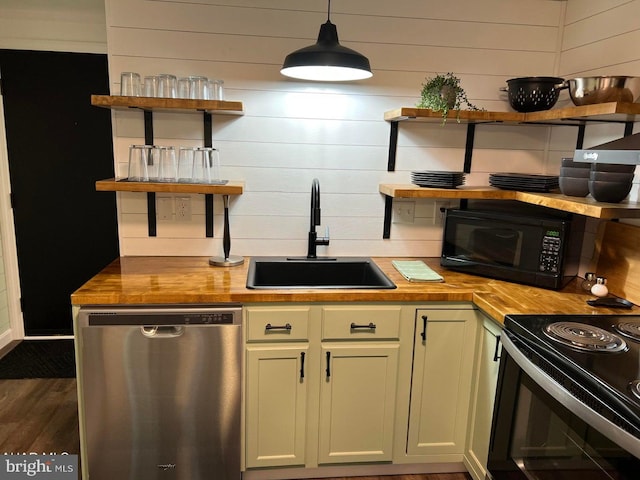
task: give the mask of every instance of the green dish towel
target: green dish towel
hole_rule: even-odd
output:
[[[392,264],[409,282],[444,282],[444,278],[429,267],[422,261],[419,260],[415,261],[403,261],[393,260]]]

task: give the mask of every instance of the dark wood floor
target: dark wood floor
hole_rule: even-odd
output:
[[[78,419],[77,412],[76,379],[27,379],[23,380],[0,380],[0,453],[60,453],[79,454]],[[359,480],[471,480],[470,475],[463,473],[445,474],[380,476],[359,477]],[[348,480],[343,478],[327,479],[328,480]]]
[[[0,380],[0,453],[60,453],[79,454],[78,422],[76,388],[76,379],[26,379],[22,380]]]

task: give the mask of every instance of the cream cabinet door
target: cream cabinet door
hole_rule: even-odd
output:
[[[392,459],[393,434],[399,346],[396,342],[382,343],[371,343],[363,342],[359,344],[326,343],[322,347],[322,370],[320,391],[319,442],[318,462],[322,464],[331,463],[388,461]]]
[[[484,318],[481,332],[477,359],[476,382],[469,429],[469,445],[466,457],[467,466],[472,476],[477,480],[485,479],[492,420],[493,410],[501,350],[500,339],[501,327],[490,319]]]
[[[464,454],[467,423],[470,398],[476,327],[476,312],[472,310],[428,310],[418,309],[416,317],[416,323],[407,451],[408,455],[423,455]]]
[[[305,465],[305,450],[307,387],[305,362],[308,349],[308,345],[281,345],[249,346],[246,351],[246,463],[247,468],[298,465]]]

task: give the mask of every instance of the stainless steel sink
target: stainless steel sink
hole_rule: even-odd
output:
[[[246,286],[251,289],[294,289],[298,288],[313,289],[393,289],[397,287],[369,257],[346,257],[309,259],[304,257],[253,257],[250,262]]]

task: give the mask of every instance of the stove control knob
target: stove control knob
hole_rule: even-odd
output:
[[[592,286],[591,291],[592,294],[599,297],[604,297],[608,295],[608,289],[606,285],[606,277],[596,277],[596,283]]]

